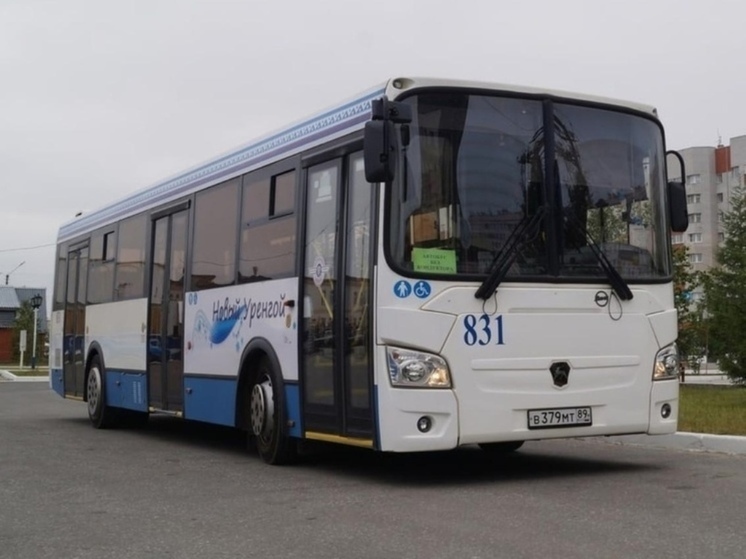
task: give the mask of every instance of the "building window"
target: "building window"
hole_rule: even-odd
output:
[[[700,203],[701,199],[701,195],[699,194],[691,194],[687,195],[687,203],[691,204]]]
[[[688,215],[689,222],[692,223],[700,223],[701,221],[701,213],[693,213]]]
[[[198,193],[195,200],[194,237],[192,258],[191,281],[192,289],[197,290],[235,284],[235,265],[237,240],[238,200],[240,179],[234,179]]]
[[[724,213],[721,209],[721,211],[718,211],[718,222],[722,222],[724,218]]]
[[[671,237],[672,244],[681,244],[683,241],[683,234],[673,234]]]
[[[724,232],[719,232],[718,235],[718,241],[720,242],[724,242],[725,240],[725,236]]]
[[[700,253],[693,253],[689,254],[689,262],[692,263],[702,263],[703,259],[703,255]]]
[[[723,203],[724,201],[724,194],[722,193],[717,193],[717,202],[719,203]]]
[[[693,243],[701,243],[702,241],[702,233],[692,233],[690,234],[689,235],[689,241]]]
[[[720,184],[723,182],[723,174],[721,173],[717,173],[716,177],[717,179],[717,183]]]
[[[693,185],[701,183],[700,182],[700,175],[698,174],[694,174],[690,175],[687,175],[687,184]]]
[[[739,180],[740,178],[739,171],[739,167],[736,166],[731,168],[731,177],[734,179]]]

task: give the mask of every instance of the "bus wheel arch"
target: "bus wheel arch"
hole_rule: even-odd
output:
[[[251,341],[246,347],[242,356],[237,395],[238,400],[236,408],[236,425],[247,432],[247,438],[250,447],[256,448],[262,459],[269,464],[285,464],[293,461],[296,454],[295,440],[290,438],[287,431],[287,412],[282,374],[278,359],[269,342],[261,337]]]

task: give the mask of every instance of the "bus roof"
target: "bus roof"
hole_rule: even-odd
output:
[[[361,129],[370,116],[371,102],[385,93],[391,100],[407,92],[422,88],[462,88],[528,95],[547,96],[562,99],[615,106],[656,116],[655,109],[650,106],[601,97],[553,90],[482,82],[428,78],[395,78],[324,111],[258,138],[240,147],[167,178],[89,213],[83,214],[61,226],[57,242],[64,242],[85,233],[156,206],[163,205],[199,190]]]

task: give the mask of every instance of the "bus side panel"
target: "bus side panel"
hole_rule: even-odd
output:
[[[237,380],[233,378],[220,378],[194,377],[186,376],[184,380],[185,397],[184,402],[184,417],[188,419],[229,426],[235,426]]]
[[[86,326],[85,347],[87,356],[94,341],[102,348],[104,365],[109,370],[124,370],[138,372],[146,372],[147,312],[147,298],[94,305],[87,305],[86,310]]]
[[[298,381],[298,359],[297,348],[298,326],[297,310],[298,281],[296,277],[186,293],[184,336],[184,371],[186,375],[214,376],[236,378],[244,348],[252,339],[263,338],[271,344],[280,363],[281,371],[284,380]]]
[[[148,412],[148,403],[146,398],[147,390],[147,381],[145,373],[135,373],[112,370],[107,370],[106,375],[106,395],[107,405],[129,409],[142,412]]]
[[[285,383],[285,398],[288,426],[289,424],[288,433],[291,437],[301,438],[303,432],[302,427],[300,406],[301,408],[299,385],[294,383]]]
[[[61,310],[52,312],[51,321],[49,326],[50,334],[49,344],[50,382],[50,386],[55,392],[64,397],[63,358],[63,337],[64,311]]]

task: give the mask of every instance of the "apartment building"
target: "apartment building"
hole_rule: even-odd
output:
[[[725,239],[722,217],[723,213],[730,211],[730,200],[736,186],[746,186],[746,135],[730,138],[730,144],[713,147],[692,147],[678,150],[684,160],[686,167],[686,184],[689,218],[689,226],[686,232],[672,235],[672,243],[677,244],[684,243],[689,249],[689,257],[693,271],[704,271],[716,264],[715,255],[718,247]],[[677,170],[678,165],[674,164],[669,168]]]

